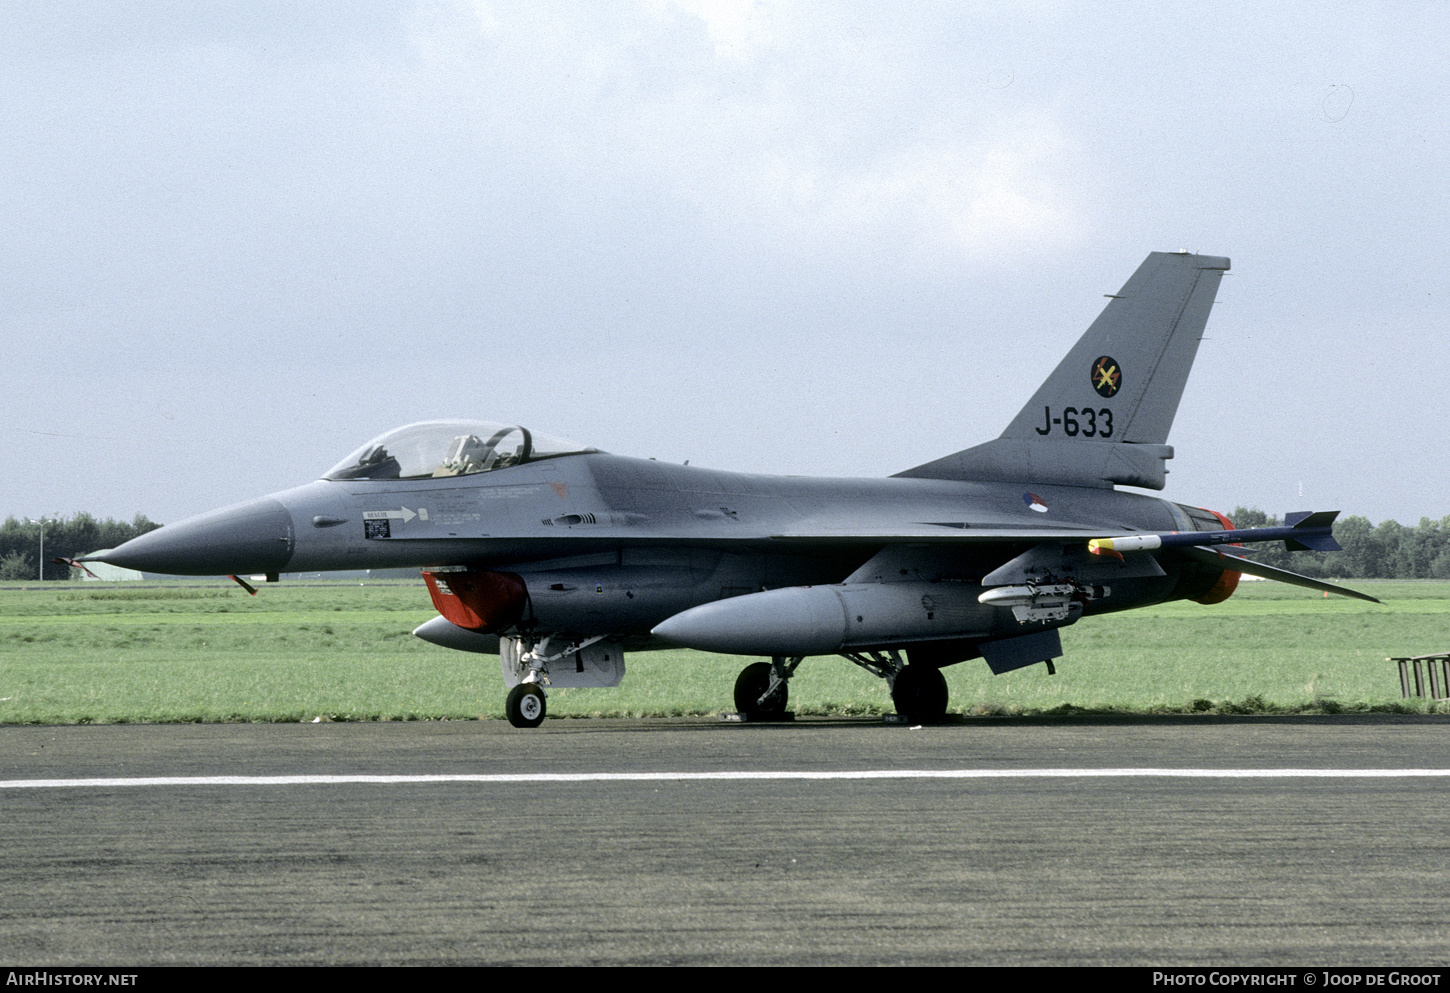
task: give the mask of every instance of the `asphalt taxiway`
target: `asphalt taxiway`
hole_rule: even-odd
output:
[[[0,727],[0,959],[13,964],[778,964],[1445,965],[1450,929],[1450,718],[1351,716],[1281,718],[972,719],[916,730],[863,719],[811,719],[783,725],[729,725],[710,720],[552,720],[536,731],[516,731],[502,722]],[[758,778],[763,774],[872,773],[876,778]]]

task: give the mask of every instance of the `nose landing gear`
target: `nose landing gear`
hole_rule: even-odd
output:
[[[506,697],[505,712],[510,724],[517,728],[536,728],[543,722],[547,711],[545,686],[617,686],[624,672],[622,654],[616,650],[589,652],[591,648],[610,636],[602,635],[571,639],[562,651],[550,653],[549,644],[554,635],[550,634],[537,640],[531,635],[502,638],[500,648],[506,681],[519,680]],[[550,677],[550,665],[572,657],[573,664],[564,666],[555,679]]]

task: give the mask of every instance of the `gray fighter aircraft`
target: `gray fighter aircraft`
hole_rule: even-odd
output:
[[[914,723],[939,720],[949,704],[941,667],[980,657],[998,674],[1061,656],[1059,630],[1083,617],[1185,598],[1212,605],[1231,596],[1241,572],[1372,601],[1361,593],[1253,562],[1242,543],[1283,539],[1290,548],[1336,549],[1330,526],[1337,512],[1289,514],[1284,527],[1236,531],[1224,515],[1115,487],[1164,488],[1171,426],[1228,258],[1153,252],[1137,270],[999,438],[882,479],[781,477],[734,473],[609,454],[518,426],[469,421],[430,421],[405,426],[367,442],[313,483],[171,524],[94,558],[149,572],[196,575],[420,567],[439,615],[414,634],[444,648],[500,654],[511,723],[536,727],[546,715],[545,686],[617,686],[625,671],[625,652],[677,646],[770,659],[746,666],[735,686],[735,707],[748,719],[785,714],[789,680],[804,657],[838,654],[888,681],[896,710]]]

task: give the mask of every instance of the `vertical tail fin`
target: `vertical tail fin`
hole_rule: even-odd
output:
[[[998,439],[897,474],[904,477],[1014,481],[1109,487],[1116,483],[1162,490],[1171,449],[1166,443],[1222,274],[1230,268],[1228,258],[1177,253],[1151,253]]]

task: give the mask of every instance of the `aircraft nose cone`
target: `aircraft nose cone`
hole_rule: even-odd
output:
[[[140,571],[179,575],[214,575],[280,572],[291,558],[294,545],[294,527],[291,515],[279,501],[265,497],[189,518],[137,537],[95,558],[109,564]]]

